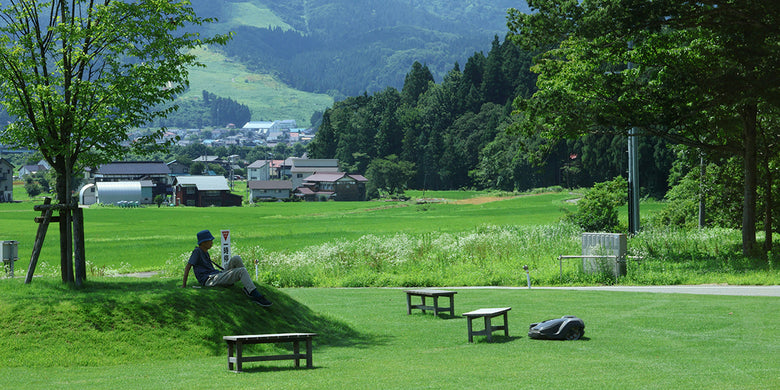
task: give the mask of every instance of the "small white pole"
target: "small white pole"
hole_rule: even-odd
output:
[[[524,265],[523,268],[525,270],[527,278],[527,284],[529,289],[531,289],[531,283],[529,271],[529,267],[526,265]]]

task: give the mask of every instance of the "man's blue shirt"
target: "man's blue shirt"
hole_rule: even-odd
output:
[[[188,263],[192,265],[196,278],[201,285],[204,285],[210,275],[220,273],[213,266],[209,254],[198,247],[196,247],[193,251],[188,261]]]

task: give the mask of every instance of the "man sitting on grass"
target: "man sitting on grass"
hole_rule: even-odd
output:
[[[198,245],[193,251],[184,270],[183,281],[182,287],[186,287],[189,273],[191,268],[194,270],[195,276],[199,283],[203,286],[211,287],[216,286],[230,286],[239,280],[242,282],[244,292],[256,303],[264,307],[271,306],[272,302],[267,299],[261,294],[257,290],[248,272],[244,266],[240,256],[233,256],[228,263],[226,268],[223,272],[217,271],[214,267],[208,251],[213,245],[214,238],[209,230],[204,230],[197,233]]]

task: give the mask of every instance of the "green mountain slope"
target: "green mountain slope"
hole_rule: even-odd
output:
[[[198,52],[199,60],[205,64],[206,68],[198,68],[190,70],[190,90],[181,97],[182,100],[196,102],[202,100],[202,91],[206,90],[219,96],[228,97],[248,106],[252,114],[252,120],[258,120],[295,119],[300,126],[307,126],[312,114],[316,111],[323,111],[333,103],[333,99],[327,95],[301,91],[290,87],[273,75],[254,72],[249,70],[242,64],[228,59],[224,55],[213,50],[203,49]],[[238,127],[244,123],[236,123]]]
[[[250,107],[253,120],[277,119],[284,115],[307,123],[313,111],[322,109],[333,103],[324,94],[338,99],[391,86],[400,89],[405,75],[414,61],[425,63],[438,80],[458,62],[462,64],[475,52],[488,50],[494,35],[501,37],[506,33],[505,16],[508,7],[525,8],[525,2],[514,0],[291,0],[285,1],[263,0],[230,1],[222,0],[194,0],[193,4],[199,15],[218,18],[219,22],[205,27],[205,34],[233,32],[235,37],[226,47],[216,49],[228,57],[221,59],[213,53],[203,59],[209,68],[194,71],[191,78],[191,92],[185,97],[194,99],[205,89],[218,95],[232,98]]]

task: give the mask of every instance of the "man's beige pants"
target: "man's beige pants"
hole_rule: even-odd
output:
[[[251,278],[247,270],[244,266],[243,262],[240,256],[236,255],[231,257],[225,270],[219,273],[211,275],[204,284],[208,287],[221,286],[229,286],[240,280],[248,293],[256,289],[256,287]]]

